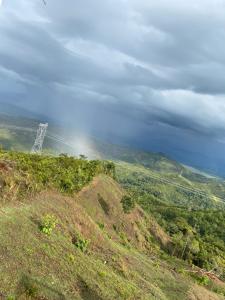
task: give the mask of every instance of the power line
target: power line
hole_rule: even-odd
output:
[[[42,148],[45,136],[46,136],[46,132],[48,127],[48,123],[42,124],[44,123],[40,123],[38,128],[36,138],[34,144],[32,148],[31,153],[34,153],[41,154],[42,150]]]
[[[153,179],[165,184],[171,185],[179,189],[207,198],[211,197],[205,191],[195,188],[188,187],[171,180],[164,178],[160,175],[154,174],[149,170],[152,173],[148,173],[147,177],[148,176]],[[75,149],[73,145],[69,143],[60,136],[51,134],[48,134],[45,132],[46,137],[49,138],[70,148],[75,151]],[[0,124],[0,128],[4,128],[11,129],[26,131],[31,132],[35,132],[35,129],[24,127],[10,125]],[[224,202],[225,202],[225,199],[224,199],[220,197],[216,196],[219,201]],[[47,127],[46,130],[47,132]]]

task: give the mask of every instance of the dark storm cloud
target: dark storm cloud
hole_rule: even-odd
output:
[[[224,1],[195,0],[186,2],[175,0],[144,1],[140,0],[81,0],[73,1],[48,0],[47,7],[38,0],[13,0],[4,2],[0,10],[0,98],[18,95],[17,101],[39,110],[48,109],[49,114],[57,114],[73,122],[83,122],[87,127],[100,126],[111,128],[120,120],[125,134],[129,134],[129,127],[131,132],[142,135],[142,127],[149,128],[153,122],[163,123],[184,130],[190,130],[195,133],[223,139],[225,126],[225,54],[224,50],[225,30],[225,11]],[[119,128],[113,129],[121,133]]]

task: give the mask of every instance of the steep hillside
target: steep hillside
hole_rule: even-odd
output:
[[[126,192],[114,181],[112,164],[104,162],[92,162],[64,157],[57,158],[33,156],[23,154],[2,152],[0,156],[0,245],[0,292],[3,299],[109,299],[158,299],[223,299],[223,283],[213,281],[205,288],[196,284],[197,279],[193,281],[190,273],[193,269],[185,262],[169,255],[172,245],[171,239],[162,229],[151,215],[147,214],[138,206],[130,205],[129,198],[125,198]],[[217,294],[209,290],[217,291]],[[127,202],[121,200],[128,199]]]
[[[145,168],[141,166],[124,163],[119,163],[116,167],[116,171],[117,179],[143,209],[147,213],[154,216],[170,237],[173,242],[176,246],[172,253],[178,257],[183,259],[201,268],[204,268],[209,271],[214,271],[221,279],[225,280],[225,212],[224,189],[224,182],[205,178],[204,181],[191,175],[188,180],[180,174],[180,176],[168,176],[168,173],[161,176],[157,173]]]

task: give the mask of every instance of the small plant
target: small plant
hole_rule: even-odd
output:
[[[16,300],[16,297],[14,296],[9,296],[5,299],[10,300]]]
[[[101,230],[104,230],[105,227],[104,223],[97,222],[98,225]]]
[[[191,277],[195,279],[196,282],[200,285],[205,286],[209,285],[210,281],[209,277],[205,275],[201,275],[201,276],[197,274],[191,274]]]
[[[41,221],[40,229],[41,231],[42,232],[47,235],[50,235],[55,227],[56,227],[57,222],[57,218],[56,220],[55,216],[47,214],[46,217],[45,215]]]
[[[160,266],[160,265],[159,261],[154,261],[154,263],[153,264],[156,269],[159,270]]]
[[[212,291],[222,296],[225,296],[225,288],[222,286],[217,286],[214,284],[213,283],[212,290]]]
[[[107,234],[107,236],[111,241],[112,237],[110,234]]]
[[[122,197],[121,202],[123,209],[124,213],[128,213],[127,214],[131,212],[135,207],[135,202],[133,198],[130,196],[126,195]]]
[[[200,276],[198,281],[200,285],[206,286],[210,283],[210,279],[206,276]]]
[[[114,224],[113,223],[113,228],[116,233],[118,230],[117,226]]]
[[[37,297],[39,292],[38,287],[35,281],[31,279],[27,276],[23,276],[21,282],[21,284],[23,292],[27,297],[31,298],[35,298]],[[14,299],[13,297],[12,299]]]
[[[75,244],[76,247],[83,252],[85,252],[88,246],[89,242],[88,240],[84,239],[79,239]]]
[[[99,276],[103,278],[107,276],[107,273],[103,271],[99,271],[98,274]]]
[[[82,235],[78,233],[73,237],[72,241],[76,248],[83,252],[86,252],[89,244],[89,240],[86,239],[81,236]]]
[[[68,256],[68,260],[73,263],[75,262],[75,256],[73,254],[69,254]]]
[[[126,248],[130,249],[129,240],[128,241],[127,237],[125,233],[121,231],[122,232],[118,232],[120,238],[123,246],[128,247]]]

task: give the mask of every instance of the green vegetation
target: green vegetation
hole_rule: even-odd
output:
[[[135,201],[131,196],[127,195],[126,195],[122,197],[121,201],[123,209],[124,212],[126,213],[130,213],[135,207]]]
[[[105,226],[103,223],[97,222],[98,225],[101,230],[104,230]]]
[[[213,179],[204,179],[208,184],[204,188],[207,193],[207,197],[191,193],[172,185],[161,182],[152,176],[153,172],[140,166],[121,163],[117,165],[117,176],[119,181],[129,192],[133,194],[139,205],[147,212],[155,217],[158,222],[165,230],[171,238],[173,243],[172,249],[168,250],[170,254],[177,256],[177,257],[206,270],[213,270],[221,280],[225,280],[225,203],[220,201],[215,201],[217,195],[214,194],[214,186],[219,183]],[[187,186],[192,186],[203,189],[202,181],[197,183],[195,175],[191,178],[190,173]],[[184,179],[179,176],[175,177],[173,174],[173,181],[179,183],[182,179],[185,187]],[[167,173],[160,175],[164,178],[169,178],[170,174]],[[221,182],[220,192],[224,189],[225,184]]]
[[[0,159],[2,162],[2,168],[14,169],[17,171],[13,175],[5,179],[5,187],[3,192],[7,194],[7,189],[11,190],[14,185],[19,181],[20,183],[17,187],[17,194],[23,196],[27,193],[37,192],[45,188],[55,188],[64,193],[71,194],[80,190],[93,179],[93,177],[99,174],[106,174],[113,177],[115,172],[114,165],[110,162],[106,162],[97,160],[87,161],[86,159],[69,157],[64,155],[58,157],[48,156],[42,156],[30,154],[25,154],[17,152],[8,152],[0,151]]]
[[[85,239],[80,233],[76,233],[74,236],[72,241],[76,248],[83,252],[86,252],[89,244],[89,240]]]
[[[159,204],[160,200],[164,204],[192,209],[225,209],[225,200],[221,201],[225,198],[225,183],[220,179],[213,179],[206,178],[201,175],[193,174],[193,178],[191,180],[191,173],[187,170],[181,173],[177,173],[157,172],[151,169],[146,168],[140,165],[135,165],[121,162],[117,164],[117,177],[118,179],[126,189],[130,190],[134,193],[140,194],[147,197],[150,195],[152,200]],[[193,193],[192,190],[202,191],[202,193]],[[199,178],[203,177],[203,179]]]
[[[203,299],[224,300],[225,290],[222,273],[223,267],[223,230],[219,231],[219,225],[224,217],[222,208],[218,213],[217,204],[206,211],[201,208],[201,201],[196,204],[197,209],[187,210],[185,206],[186,198],[180,207],[172,203],[172,187],[168,193],[165,186],[154,181],[148,181],[135,165],[125,165],[121,164],[117,166],[117,177],[128,191],[124,191],[115,180],[115,167],[113,163],[99,160],[90,161],[84,157],[74,158],[63,155],[58,157],[33,155],[21,153],[0,151],[0,263],[1,267],[0,278],[0,294],[4,299],[87,300],[110,300],[114,299],[135,300],[157,299],[162,300]],[[213,265],[210,259],[217,263],[216,280],[199,272],[200,260],[204,267],[210,269]],[[216,226],[210,226],[217,212]],[[213,195],[213,189],[207,186],[206,190]],[[145,175],[151,171],[143,167]]]
[[[57,218],[56,220],[55,216],[51,215],[47,215],[42,218],[40,226],[40,230],[45,234],[50,235],[52,233],[53,229],[55,229],[57,222]]]

